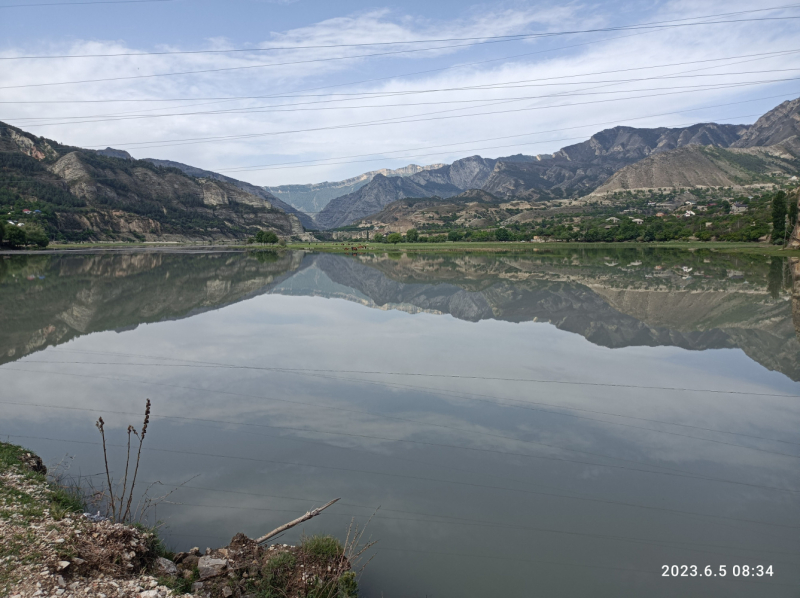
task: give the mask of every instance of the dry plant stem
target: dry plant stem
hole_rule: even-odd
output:
[[[106,475],[110,497],[110,501],[112,509],[112,515],[116,521],[116,515],[115,500],[113,494],[113,488],[111,483],[109,465],[108,467],[106,442],[104,432],[104,422],[101,416],[96,424],[101,434]]]
[[[126,491],[128,475],[130,459],[130,455],[131,433],[136,431],[129,424],[127,432],[127,442],[126,465],[123,483],[122,496],[124,501],[124,498]],[[122,505],[120,502],[120,510],[122,509]]]
[[[319,508],[309,511],[302,516],[294,520],[279,527],[265,535],[257,539],[255,543],[260,544],[277,535],[293,527],[318,515],[323,511],[338,501],[341,498],[336,498]]]
[[[146,434],[150,416],[151,403],[149,397],[146,401],[145,415],[141,435],[139,438],[139,445],[137,455],[135,468],[127,503],[126,509],[122,519],[124,522],[130,515],[130,510],[140,461],[143,441]]]

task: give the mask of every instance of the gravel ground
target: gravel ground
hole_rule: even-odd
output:
[[[21,467],[0,472],[0,595],[12,598],[46,597],[65,598],[91,597],[106,598],[167,598],[175,595],[170,589],[159,584],[156,578],[144,572],[144,567],[153,563],[151,536],[132,527],[106,522],[95,523],[78,513],[66,512],[53,502],[53,492],[41,476],[33,476]]]

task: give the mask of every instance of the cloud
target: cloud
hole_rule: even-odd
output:
[[[88,147],[119,146],[138,156],[171,159],[214,170],[328,159],[332,164],[228,172],[258,185],[340,179],[376,168],[448,161],[476,153],[490,156],[551,152],[611,125],[670,126],[708,120],[746,122],[783,100],[800,94],[797,81],[771,82],[799,75],[800,53],[682,65],[678,63],[796,49],[792,22],[771,21],[631,32],[611,32],[492,44],[442,42],[434,50],[418,51],[418,45],[285,49],[291,46],[322,46],[461,38],[600,27],[620,21],[605,5],[571,5],[541,9],[534,7],[473,10],[444,22],[382,9],[350,14],[271,34],[253,52],[6,62],[3,87],[62,81],[80,81],[204,70],[194,74],[0,90],[0,101],[137,99],[132,103],[44,104],[2,105],[0,119],[66,143]],[[664,3],[654,11],[637,13],[636,22],[663,21],[751,9],[745,2],[703,4],[701,8],[680,1]],[[142,52],[119,40],[60,42],[35,50],[37,54]],[[238,45],[231,39],[207,40],[208,49],[229,49]],[[250,99],[189,101],[185,98],[221,98],[246,95]],[[32,50],[18,47],[1,55],[28,55]],[[165,104],[149,101],[164,98],[176,99]]]

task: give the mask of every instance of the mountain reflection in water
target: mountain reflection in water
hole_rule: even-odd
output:
[[[604,347],[675,346],[691,350],[740,348],[753,360],[796,381],[800,379],[800,264],[782,258],[675,251],[623,251],[584,250],[517,256],[448,255],[444,256],[364,255],[356,257],[285,252],[193,254],[155,252],[114,255],[24,256],[0,261],[0,364],[92,332],[128,329],[146,323],[186,317],[264,293],[341,298],[378,308],[449,315],[472,322],[486,319],[547,322]]]
[[[524,254],[333,255],[298,252],[142,252],[13,256],[0,260],[0,437],[26,445],[51,463],[70,453],[73,471],[91,475],[103,470],[94,422],[102,414],[113,446],[121,441],[127,424],[137,424],[145,396],[154,402],[141,479],[182,487],[152,515],[166,521],[165,538],[175,549],[224,545],[236,531],[255,537],[337,496],[341,502],[279,541],[295,543],[302,532],[344,534],[351,519],[370,523],[367,535],[379,541],[360,585],[365,598],[531,596],[745,598],[794,596],[800,584],[799,442],[800,408],[800,265],[797,260],[701,251],[549,248]],[[699,566],[772,565],[776,575],[758,580],[661,578],[662,564]],[[112,469],[120,467],[123,448],[111,452]]]

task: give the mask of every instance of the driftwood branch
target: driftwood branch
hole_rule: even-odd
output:
[[[258,545],[277,535],[293,527],[318,515],[323,511],[341,499],[337,498],[330,501],[321,507],[309,511],[302,516],[275,529],[267,534],[262,536],[255,541]]]

